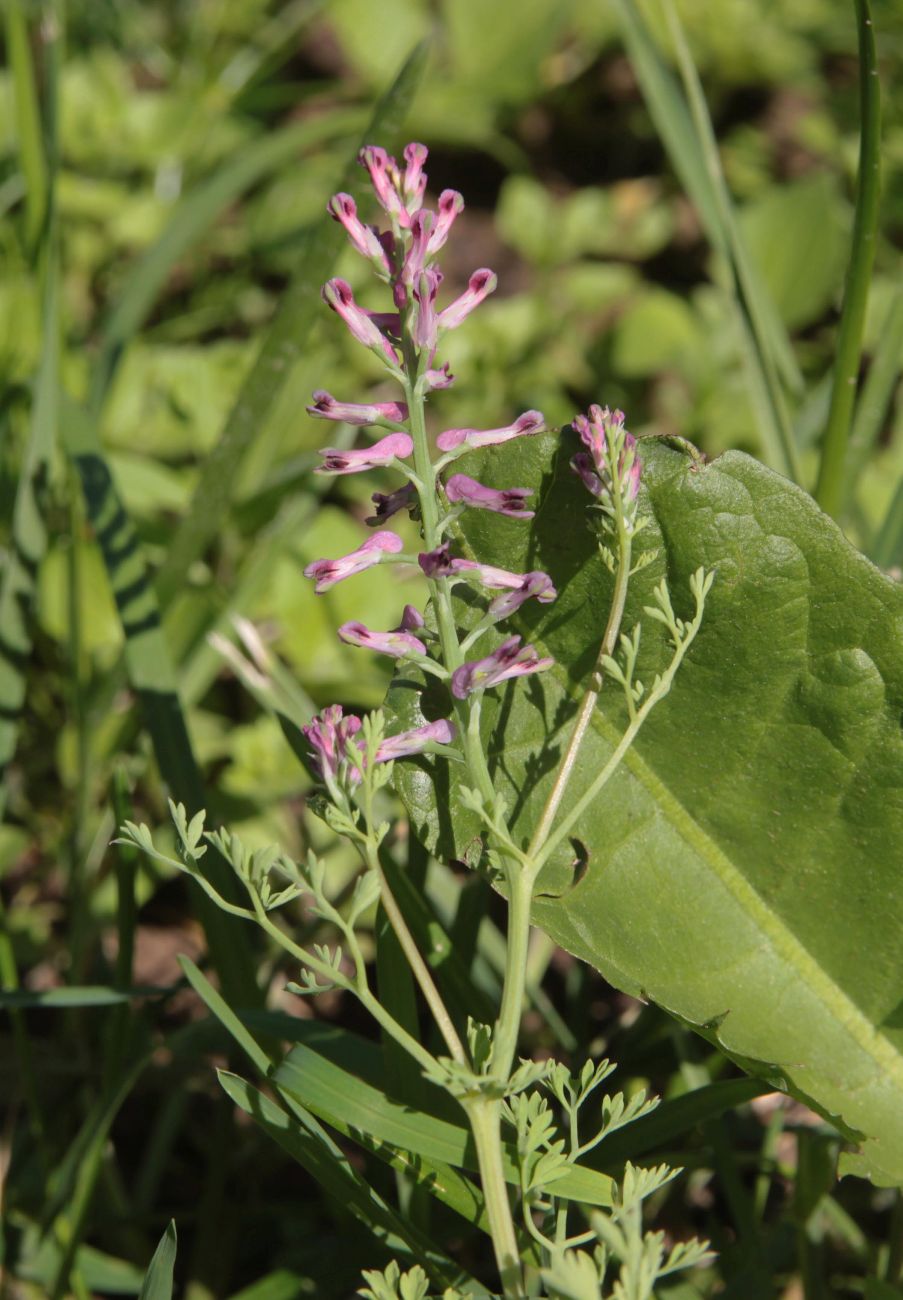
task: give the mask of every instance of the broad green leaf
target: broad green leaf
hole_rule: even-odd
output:
[[[175,1222],[171,1220],[155,1251],[146,1273],[140,1292],[139,1300],[171,1300],[173,1289],[173,1274],[177,1245],[177,1234]]]
[[[844,1165],[888,1184],[903,1180],[903,987],[898,954],[903,915],[899,868],[903,807],[903,653],[903,592],[857,552],[805,493],[739,452],[704,466],[651,440],[642,446],[649,526],[642,545],[660,548],[656,559],[632,581],[624,627],[631,628],[666,572],[677,612],[687,616],[689,577],[700,564],[717,572],[701,630],[668,698],[657,708],[622,767],[574,828],[573,850],[548,864],[533,916],[558,942],[592,964],[621,989],[649,998],[698,1027],[753,1072],[780,1082],[862,1137],[860,1151]],[[519,629],[558,662],[551,672],[485,695],[485,743],[497,788],[511,800],[518,836],[526,840],[538,816],[606,618],[611,580],[583,523],[588,499],[567,466],[574,435],[563,436],[526,439],[460,465],[484,483],[535,486],[541,495],[533,529],[481,511],[464,516],[468,544],[480,559],[516,571],[546,568],[561,593],[552,605],[525,610]],[[423,762],[399,765],[399,783],[417,833],[441,852],[460,857],[478,829],[457,795],[458,772]],[[625,725],[626,708],[609,683],[594,717],[565,806],[576,800],[611,753]],[[389,702],[406,717],[447,713],[447,700],[397,681]],[[638,676],[648,683],[668,659],[657,625],[646,619]],[[586,858],[586,869],[574,876],[572,862]]]

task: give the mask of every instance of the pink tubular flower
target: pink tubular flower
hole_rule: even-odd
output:
[[[426,146],[412,141],[403,149],[406,166],[402,181],[402,190],[408,214],[413,214],[420,208],[428,180],[422,169],[429,155]]]
[[[325,709],[307,725],[301,728],[313,752],[312,757],[321,777],[327,781],[337,775],[341,764],[346,758],[348,744],[361,728],[361,719],[355,715],[344,716],[341,705],[331,705]]]
[[[527,599],[535,598],[542,603],[556,599],[557,593],[549,576],[542,571],[534,571],[524,575],[520,586],[513,589],[505,590],[490,603],[488,613],[495,621],[511,616]]]
[[[359,151],[358,160],[368,171],[377,199],[386,212],[404,226],[408,226],[407,214],[398,191],[400,179],[397,163],[384,149],[378,146],[366,146]]]
[[[440,327],[444,329],[455,328],[497,288],[497,277],[491,269],[481,267],[471,275],[468,285],[468,289],[440,313],[438,318]]]
[[[522,575],[467,559],[451,557],[449,543],[444,543],[434,551],[418,554],[418,563],[426,576],[435,578],[471,575],[489,590],[512,591],[520,589],[527,579],[547,576],[536,573]],[[531,590],[528,594],[535,595],[542,604],[556,599],[557,593],[549,578],[546,584],[540,584],[535,592]]]
[[[551,657],[540,658],[534,646],[528,644],[522,645],[520,636],[515,635],[505,640],[489,655],[482,659],[465,663],[452,673],[451,690],[456,698],[463,699],[473,692],[490,688],[507,679],[542,671],[552,666],[554,661]]]
[[[316,581],[315,592],[320,595],[337,583],[380,563],[385,555],[399,553],[403,548],[403,542],[397,535],[386,529],[376,533],[354,551],[335,560],[321,559],[309,564],[304,571],[305,576]]]
[[[413,453],[413,441],[410,436],[404,433],[392,433],[381,439],[371,446],[356,450],[345,451],[333,448],[321,448],[320,453],[324,458],[324,463],[313,472],[318,474],[343,475],[360,472],[391,465],[394,459],[405,459]]]
[[[364,521],[369,525],[375,526],[402,510],[416,504],[416,491],[412,483],[408,483],[388,494],[376,492],[372,494],[371,499],[377,508],[375,514]]]
[[[398,627],[392,631],[411,633],[424,627],[425,623],[424,617],[418,609],[409,603],[404,606],[401,622]]]
[[[454,382],[454,376],[450,371],[450,367],[449,363],[445,363],[440,369],[427,369],[425,373],[428,390],[440,390],[450,387]]]
[[[399,424],[408,418],[408,408],[404,403],[396,402],[365,404],[339,402],[325,390],[316,390],[313,394],[313,403],[305,408],[312,417],[342,422],[357,426],[388,424]]]
[[[455,474],[450,477],[445,485],[445,492],[449,501],[506,515],[511,518],[524,519],[534,518],[534,512],[523,508],[525,500],[533,495],[532,490],[524,488],[491,489],[464,474]]]
[[[438,269],[431,267],[421,272],[413,285],[413,294],[416,305],[416,310],[412,333],[412,337],[417,348],[430,354],[435,350],[438,334],[438,319],[435,309],[435,302],[439,286],[443,277]]]
[[[360,622],[350,620],[338,628],[339,638],[348,644],[364,648],[399,659],[415,654],[426,655],[426,647],[423,642],[409,632],[397,630],[383,633],[373,631]]]
[[[410,225],[411,235],[411,243],[402,268],[401,278],[404,285],[412,285],[425,268],[427,255],[435,222],[434,214],[429,209],[421,209],[412,217]]]
[[[545,427],[542,412],[531,410],[522,414],[513,424],[500,428],[482,431],[468,428],[446,430],[437,437],[437,445],[442,452],[451,451],[465,443],[467,450],[493,445],[499,445],[518,437],[534,435],[543,431]]]
[[[341,192],[332,197],[327,205],[328,213],[344,227],[355,249],[374,264],[378,270],[386,276],[391,274],[392,267],[378,233],[374,227],[364,225],[357,216],[357,209],[354,199],[348,194]]]
[[[444,190],[440,196],[438,204],[438,219],[427,244],[427,253],[431,255],[439,251],[447,241],[450,230],[456,218],[465,207],[462,195],[458,192],[453,190]]]
[[[390,761],[400,758],[421,753],[430,746],[436,744],[450,744],[456,737],[456,727],[452,722],[443,719],[420,727],[403,732],[388,738],[380,745],[376,756],[378,761]]]
[[[322,290],[322,296],[327,305],[341,317],[354,337],[366,346],[380,352],[394,365],[399,364],[395,350],[366,311],[360,308],[355,301],[350,285],[339,277],[326,282]]]

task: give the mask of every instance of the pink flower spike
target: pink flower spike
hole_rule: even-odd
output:
[[[524,488],[512,488],[497,490],[486,487],[463,473],[450,476],[445,486],[446,495],[449,501],[480,509],[484,509],[518,519],[529,519],[534,517],[534,512],[523,508],[525,500],[534,494],[532,490]]]
[[[367,404],[341,403],[324,390],[318,390],[313,393],[313,403],[305,408],[311,417],[338,421],[357,426],[388,424],[400,424],[408,418],[408,408],[404,403],[394,402]]]
[[[322,559],[309,564],[304,571],[305,576],[316,581],[315,592],[321,594],[344,579],[364,571],[380,563],[386,555],[396,554],[403,550],[403,543],[400,537],[388,530],[383,530],[376,533],[354,551],[335,560]]]
[[[570,464],[593,495],[604,500],[612,491],[612,474],[617,473],[623,500],[628,504],[635,502],[638,494],[641,472],[641,463],[636,453],[636,438],[624,428],[626,417],[622,411],[592,405],[587,416],[578,415],[572,423],[588,451],[576,453]]]
[[[438,333],[438,319],[435,309],[435,301],[442,275],[436,268],[429,268],[419,274],[413,286],[413,294],[417,307],[412,333],[413,340],[418,349],[432,354],[435,350]]]
[[[376,492],[372,494],[371,499],[376,507],[376,513],[364,521],[369,525],[376,526],[403,509],[409,508],[416,503],[416,491],[412,483],[408,483],[388,494]]]
[[[402,182],[405,205],[409,214],[413,214],[420,208],[428,179],[422,169],[429,155],[426,146],[413,142],[404,147],[404,155],[406,166]]]
[[[468,289],[439,314],[439,326],[444,329],[457,328],[469,314],[484,301],[487,296],[495,290],[498,282],[495,273],[487,268],[481,268],[472,274],[469,281]]]
[[[431,255],[439,251],[446,243],[453,223],[465,206],[463,198],[459,192],[452,190],[444,190],[440,196],[438,204],[438,219],[429,240],[427,247],[427,254]]]
[[[511,616],[527,599],[536,598],[542,603],[555,599],[557,594],[549,576],[541,571],[534,571],[524,575],[520,587],[503,592],[490,603],[488,613],[495,621]]]
[[[394,349],[367,313],[356,304],[350,285],[342,279],[336,278],[329,281],[323,286],[322,293],[323,301],[341,317],[355,338],[369,348],[380,351],[394,366],[398,366],[398,358]]]
[[[366,471],[391,465],[394,459],[405,459],[413,453],[413,441],[410,436],[404,433],[392,433],[368,447],[356,450],[345,451],[333,448],[321,448],[320,453],[324,458],[324,463],[313,472],[319,474],[342,475]]]
[[[437,437],[437,447],[444,452],[450,452],[465,443],[468,450],[493,445],[500,445],[520,436],[529,436],[542,432],[545,428],[544,417],[540,411],[531,410],[522,414],[513,424],[500,428],[482,431],[473,429],[453,429],[444,431]]]
[[[366,146],[359,151],[358,160],[368,171],[377,199],[386,212],[403,226],[408,225],[407,214],[398,191],[400,177],[396,162],[385,150],[377,146]]]
[[[348,644],[364,648],[399,659],[415,654],[426,655],[426,645],[410,633],[396,630],[383,633],[373,631],[360,622],[350,621],[339,627],[338,632],[340,639]]]
[[[535,648],[531,644],[522,645],[520,636],[515,635],[505,640],[489,655],[482,659],[465,663],[452,673],[451,690],[456,698],[463,699],[475,691],[488,689],[510,678],[527,675],[547,669],[555,663],[551,657],[540,658]]]
[[[391,274],[392,267],[377,231],[372,227],[364,225],[357,216],[357,208],[354,200],[350,195],[340,192],[332,197],[327,205],[327,212],[344,227],[352,244],[358,252],[375,264],[378,269],[387,275]]]
[[[455,725],[448,720],[443,719],[398,734],[386,739],[378,749],[376,757],[378,761],[392,761],[396,759],[422,753],[428,748],[434,745],[446,745],[453,742],[457,734]]]
[[[347,758],[347,745],[362,727],[361,719],[354,714],[344,717],[341,705],[331,705],[301,729],[312,750],[313,761],[323,779],[328,780],[337,776],[341,763]]]

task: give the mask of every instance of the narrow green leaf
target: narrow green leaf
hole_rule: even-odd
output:
[[[138,1300],[171,1300],[173,1289],[173,1275],[177,1246],[177,1234],[175,1221],[171,1220],[156,1249],[146,1272]]]
[[[325,1192],[354,1214],[390,1250],[422,1264],[440,1282],[451,1286],[459,1272],[448,1258],[395,1212],[352,1166],[342,1151],[311,1116],[304,1126],[264,1094],[236,1075],[220,1070],[218,1078],[227,1095],[271,1137],[314,1177]]]
[[[130,682],[140,699],[160,771],[174,799],[194,813],[206,806],[205,793],[178,694],[177,677],[161,622],[158,604],[150,581],[139,538],[120,500],[93,422],[80,408],[68,403],[64,443],[80,477],[89,519],[100,545],[125,637],[125,658]],[[197,891],[195,904],[211,945],[211,952],[227,992],[240,1003],[250,1004],[259,998],[247,930],[234,918],[227,916],[202,891]],[[235,901],[239,887],[227,862],[213,849],[204,858],[205,873],[224,898]]]
[[[173,988],[165,986],[142,986],[120,990],[106,986],[69,986],[34,992],[26,990],[0,991],[0,1008],[82,1008],[107,1006],[128,1003],[136,998],[159,996],[174,992]]]
[[[871,552],[872,558],[877,565],[886,569],[903,564],[903,480],[902,478],[891,501],[884,519],[879,529]]]
[[[900,375],[903,352],[903,283],[895,290],[879,332],[877,345],[856,407],[848,451],[845,475],[847,501],[851,497],[854,487],[878,442]]]
[[[272,1064],[271,1058],[257,1042],[246,1028],[239,1017],[224,998],[210,983],[192,960],[181,954],[178,958],[179,965],[191,986],[211,1012],[235,1040],[261,1074],[266,1075]]]
[[[190,565],[214,538],[228,510],[243,458],[286,382],[292,366],[303,353],[309,333],[322,308],[317,291],[343,243],[344,234],[333,222],[318,221],[308,234],[299,256],[299,269],[285,294],[256,360],[219,439],[204,464],[191,505],[180,524],[158,576],[157,589],[164,607],[180,588]],[[361,143],[391,136],[403,120],[424,71],[428,46],[423,42],[409,56],[390,89],[377,106]],[[349,163],[339,187],[352,193],[363,192],[356,157]]]
[[[678,616],[688,615],[690,577],[700,565],[716,573],[700,632],[667,700],[660,704],[614,777],[573,829],[572,845],[547,867],[533,917],[558,943],[595,965],[616,986],[649,999],[699,1027],[753,1074],[781,1083],[862,1138],[859,1156],[843,1162],[883,1183],[903,1180],[903,1035],[898,938],[903,929],[903,898],[896,879],[903,835],[903,592],[855,550],[806,494],[739,452],[704,465],[650,440],[641,446],[649,525],[642,548],[660,547],[657,558],[631,581],[625,627],[631,629],[666,573]],[[567,466],[573,443],[567,435],[514,442],[462,467],[494,488],[515,482],[542,492],[532,534],[484,511],[463,515],[469,547],[481,561],[521,572],[541,567],[550,573],[560,595],[548,608],[524,606],[517,629],[558,662],[555,671],[483,697],[484,743],[497,787],[515,810],[517,836],[526,842],[540,814],[565,737],[606,617],[613,582],[580,518],[586,506],[582,487]],[[420,762],[396,767],[414,830],[445,855],[459,857],[478,827],[460,804],[458,771],[438,760],[439,802]],[[605,686],[562,810],[573,805],[608,759],[624,729],[626,712],[620,691]],[[645,620],[637,675],[647,683],[669,662],[661,628]],[[401,715],[422,705],[415,688],[398,683],[389,698]],[[505,717],[505,744],[493,728]],[[574,861],[588,864],[575,882]]]
[[[677,174],[698,211],[703,227],[722,265],[722,274],[736,308],[738,338],[767,454],[774,464],[798,480],[796,447],[781,385],[782,380],[797,392],[803,383],[788,337],[767,292],[746,251],[733,210],[701,84],[686,46],[678,18],[669,0],[663,0],[686,93],[682,94],[658,51],[657,45],[635,0],[614,0],[627,50],[652,117]]]
[[[7,55],[12,76],[16,123],[16,136],[25,184],[27,241],[32,249],[36,248],[47,214],[49,186],[42,134],[36,84],[24,8],[20,0],[7,0],[5,7]]]
[[[832,397],[815,494],[823,509],[837,518],[845,496],[845,467],[861,352],[862,336],[876,244],[880,198],[881,117],[880,86],[874,31],[869,0],[855,0],[859,52],[860,104],[860,147],[855,214],[850,258],[836,348]]]
[[[275,1082],[340,1131],[353,1134],[356,1129],[379,1142],[438,1164],[475,1171],[478,1165],[471,1135],[465,1127],[393,1102],[381,1092],[351,1075],[302,1044],[292,1050],[272,1076]],[[556,1195],[594,1205],[611,1205],[611,1180],[589,1169],[573,1168],[556,1183]],[[504,1157],[506,1180],[517,1185],[518,1175],[513,1150],[506,1146]]]

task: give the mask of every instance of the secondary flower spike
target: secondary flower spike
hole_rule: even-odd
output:
[[[589,408],[588,414],[575,417],[573,424],[588,452],[578,452],[571,460],[571,466],[591,493],[599,498],[604,498],[612,492],[613,474],[617,475],[623,500],[628,503],[636,502],[641,474],[641,463],[636,452],[636,438],[625,429],[625,416],[622,411],[594,405]]]
[[[357,715],[344,716],[342,706],[332,705],[326,708],[307,725],[301,728],[311,748],[313,760],[322,778],[328,780],[338,774],[339,766],[346,759],[348,742],[361,730],[362,722]]]
[[[304,571],[305,576],[316,581],[315,592],[321,594],[340,581],[366,570],[381,562],[384,556],[398,553],[403,550],[403,543],[400,537],[387,529],[376,533],[353,552],[336,560],[320,559],[308,565]]]
[[[482,659],[465,663],[452,674],[451,689],[456,698],[463,699],[473,692],[490,688],[508,679],[545,670],[553,665],[554,661],[551,657],[540,658],[534,646],[528,644],[522,645],[520,637],[515,635],[505,640],[489,655]]]
[[[325,390],[316,390],[313,394],[313,403],[305,408],[311,417],[326,419],[362,427],[369,425],[390,424],[400,424],[408,418],[408,409],[405,403],[397,402],[364,404],[340,402]]]
[[[544,415],[540,412],[533,409],[522,414],[513,424],[500,428],[485,430],[462,428],[446,430],[437,437],[437,445],[441,451],[448,452],[461,447],[466,450],[502,444],[519,437],[537,434],[545,430]]]
[[[371,446],[355,450],[344,450],[332,448],[320,448],[320,453],[324,458],[324,463],[313,472],[320,474],[342,475],[360,472],[391,465],[394,459],[405,459],[413,453],[413,441],[409,435],[402,433],[393,433],[381,439]]]
[[[415,654],[426,655],[427,649],[424,643],[407,631],[398,630],[381,633],[369,629],[362,622],[350,621],[339,627],[338,632],[339,638],[348,644],[364,648],[399,659]]]
[[[455,474],[450,477],[445,485],[446,496],[450,502],[487,510],[519,519],[529,519],[534,517],[534,511],[524,509],[524,503],[533,493],[531,489],[513,487],[499,490],[492,489],[463,474]]]

